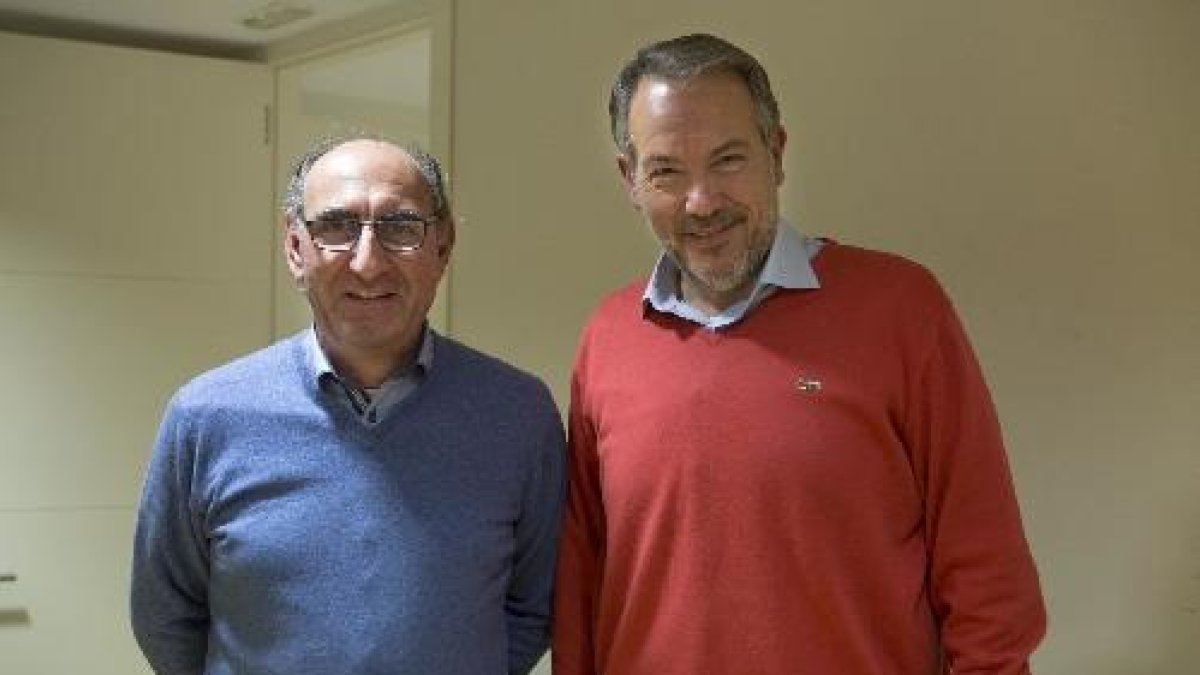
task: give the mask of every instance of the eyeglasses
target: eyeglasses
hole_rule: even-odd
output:
[[[369,226],[380,244],[387,251],[398,253],[411,253],[421,248],[428,230],[435,224],[436,220],[411,211],[401,211],[373,220],[365,220],[352,215],[330,215],[302,221],[316,245],[325,251],[342,252],[353,250],[361,237],[363,228]]]

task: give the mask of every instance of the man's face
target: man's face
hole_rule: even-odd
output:
[[[452,222],[439,222],[428,229],[422,248],[408,253],[389,252],[381,246],[372,227],[364,228],[355,248],[340,253],[319,248],[302,223],[285,226],[285,252],[291,273],[310,303],[320,342],[335,364],[363,359],[402,358],[415,346],[453,243]],[[408,153],[390,143],[358,139],[339,146],[320,158],[311,168],[305,184],[303,217],[311,221],[325,216],[346,215],[371,220],[410,210],[428,218],[432,213],[432,202],[426,182]]]
[[[781,155],[786,136],[781,128],[768,146],[760,134],[751,97],[745,84],[734,74],[714,73],[681,83],[649,78],[641,79],[631,101],[628,126],[634,157],[618,156],[618,162],[633,204],[644,216],[669,256],[680,266],[682,296],[702,309],[721,310],[748,295],[773,241],[778,210],[778,187],[782,180]]]

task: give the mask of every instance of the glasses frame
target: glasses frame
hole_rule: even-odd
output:
[[[352,216],[339,217],[335,220],[354,220],[358,224],[357,233],[351,241],[343,244],[333,244],[323,243],[313,232],[314,225],[319,224],[322,219],[305,219],[298,216],[297,221],[303,225],[314,245],[324,251],[338,253],[349,252],[356,249],[361,239],[364,228],[369,227],[376,233],[376,240],[384,250],[391,253],[406,254],[414,253],[422,249],[430,232],[440,221],[436,216],[424,216],[414,211],[404,211],[382,219],[365,219]],[[390,246],[378,236],[377,224],[403,220],[413,224],[420,223],[422,228],[419,241],[414,246],[396,247]],[[394,216],[404,215],[403,219]]]

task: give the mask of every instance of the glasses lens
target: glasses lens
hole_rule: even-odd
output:
[[[381,243],[386,249],[394,251],[413,251],[420,247],[424,239],[426,228],[426,222],[414,214],[398,214],[394,216],[382,218],[374,223],[375,233]]]
[[[310,234],[317,244],[323,247],[337,249],[349,249],[358,238],[359,232],[362,226],[360,221],[355,218],[322,218],[306,222]]]

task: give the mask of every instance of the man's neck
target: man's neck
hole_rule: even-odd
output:
[[[421,333],[402,350],[386,349],[371,350],[367,349],[349,350],[333,348],[323,340],[318,332],[318,343],[337,375],[356,387],[364,389],[378,388],[389,378],[413,362],[420,344]]]

